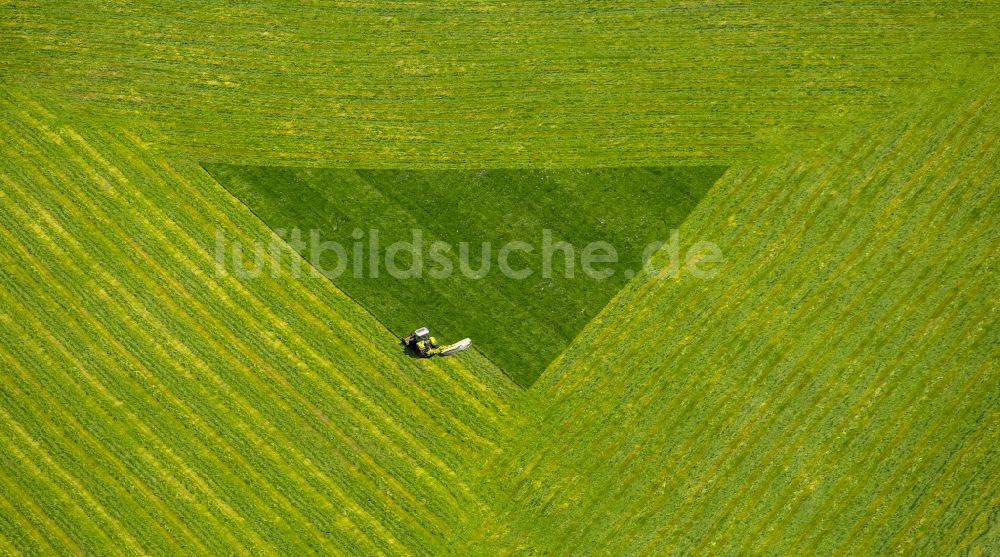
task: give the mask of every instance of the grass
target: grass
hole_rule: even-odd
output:
[[[994,2],[639,3],[626,6],[555,1],[542,3],[216,5],[178,0],[167,5],[21,2],[0,7],[0,493],[0,554],[725,555],[994,555],[1000,545],[998,325],[998,139],[996,53],[1000,13]],[[274,238],[273,231],[205,171],[201,162],[236,166],[395,169],[381,174],[492,169],[570,172],[582,168],[726,166],[727,170],[681,225],[681,238],[714,240],[727,256],[716,280],[632,278],[582,330],[530,389],[521,390],[479,352],[431,362],[404,357],[392,332],[332,282],[263,275],[253,282],[215,274],[215,230],[249,245]],[[286,249],[281,265],[302,263]]]
[[[554,171],[445,171],[337,170],[304,168],[242,167],[213,164],[205,168],[274,230],[301,230],[303,258],[331,272],[342,258],[331,249],[319,257],[308,235],[312,229],[321,233],[321,241],[336,241],[345,247],[344,271],[331,280],[400,337],[426,323],[444,342],[470,336],[478,349],[522,386],[528,387],[637,270],[641,268],[643,251],[650,242],[667,240],[724,169],[715,167]],[[382,256],[386,247],[397,241],[413,242],[413,229],[421,230],[423,269],[416,278],[397,278],[388,272]],[[597,279],[580,268],[581,250],[592,241],[605,241],[616,250],[618,262],[593,265],[603,274]],[[572,274],[565,273],[566,257],[561,251],[549,258],[552,272],[545,276],[542,249],[543,228],[551,231],[552,245],[565,241],[575,248],[571,260]],[[514,252],[508,263],[513,270],[530,272],[524,279],[511,279],[498,269],[498,253],[506,243],[516,241],[532,244],[532,253]],[[444,264],[428,258],[429,246],[440,240],[450,245]],[[462,242],[469,244],[468,273],[462,272],[458,249]],[[413,270],[414,260],[410,252],[396,258],[400,269]],[[371,272],[369,257],[374,252],[380,262],[378,276]],[[381,249],[371,250],[371,230],[377,230]],[[354,230],[362,230],[361,249],[355,248]],[[355,266],[355,253],[361,253],[360,267]]]
[[[188,1],[121,5],[73,0],[62,11],[31,4],[12,6],[0,23],[0,72],[87,105],[86,114],[98,114],[112,122],[150,121],[157,146],[196,160],[255,165],[295,164],[347,168],[562,168],[716,164],[784,155],[785,146],[813,142],[852,123],[880,117],[881,111],[899,101],[900,91],[936,80],[959,78],[969,55],[991,51],[995,10],[991,3],[929,4],[922,1],[779,3],[642,3],[626,10],[610,2],[583,7],[573,0],[526,4],[484,2],[427,7],[414,4],[243,4],[236,10]]]
[[[993,115],[995,84],[986,85],[932,93],[886,121],[853,130],[819,148],[799,150],[779,165],[730,169],[682,227],[685,235],[714,237],[728,257],[717,281],[640,279],[630,284],[530,391],[523,404],[532,411],[522,434],[485,475],[496,478],[497,517],[474,517],[458,541],[484,553],[573,554],[946,554],[960,549],[990,555],[997,541],[998,473],[996,420],[1000,390],[995,363],[1000,355],[995,297],[1000,279],[987,265],[1000,248],[995,220],[1000,180],[995,162],[1000,124]]]
[[[171,552],[182,546],[198,553],[336,551],[405,553],[429,545],[454,528],[462,508],[477,504],[466,478],[484,456],[497,450],[499,426],[517,389],[487,361],[473,353],[462,359],[437,362],[411,360],[398,353],[391,334],[343,294],[321,281],[294,287],[288,277],[251,283],[215,276],[210,230],[222,222],[247,243],[268,237],[271,233],[196,164],[158,160],[132,132],[63,125],[54,106],[45,106],[24,95],[4,93],[1,231],[5,253],[19,264],[4,267],[1,359],[6,370],[3,387],[4,482],[12,495],[1,535],[25,552],[35,543],[44,552],[100,552],[112,547],[138,552]]]

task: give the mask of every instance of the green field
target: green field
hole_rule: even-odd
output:
[[[1000,169],[996,164],[1000,123],[992,117],[990,87],[976,87],[970,92],[948,92],[884,122],[860,129],[817,149],[799,151],[782,165],[728,172],[683,227],[684,234],[714,234],[726,253],[753,253],[757,256],[733,260],[715,282],[636,280],[606,309],[531,391],[523,404],[533,410],[525,432],[486,475],[499,477],[498,521],[478,521],[469,546],[525,547],[539,554],[885,554],[993,554],[998,547],[998,444],[1000,333],[997,324],[999,278],[990,264],[1000,244],[995,218],[1000,205]],[[753,196],[763,196],[772,203],[751,203]],[[664,327],[662,313],[673,315]]]
[[[673,555],[994,555],[1000,553],[1000,230],[1000,79],[996,67],[1000,6],[992,2],[580,3],[557,0],[541,3],[357,3],[260,5],[199,3],[15,2],[0,7],[0,555]],[[276,229],[334,217],[339,228],[378,226],[399,235],[416,223],[441,238],[463,240],[466,232],[507,239],[495,216],[504,212],[531,230],[546,226],[575,240],[596,233],[635,244],[679,224],[682,241],[711,240],[726,254],[715,278],[638,276],[616,283],[565,285],[581,317],[557,319],[564,300],[497,281],[489,293],[461,286],[479,309],[501,301],[529,317],[476,323],[453,301],[427,324],[399,310],[418,285],[337,282],[290,273],[307,262],[291,248],[279,252],[281,272],[247,280],[216,268],[216,233],[247,245],[275,240]],[[441,359],[417,360],[400,351],[396,330],[422,324],[456,338],[474,325],[484,348]],[[704,168],[688,204],[634,190],[653,168]],[[542,177],[584,176],[587,186],[553,187],[541,206],[495,193],[531,187]],[[412,211],[407,196],[415,187],[448,203],[474,196],[454,220]],[[518,362],[498,338],[534,343],[541,329],[549,334]],[[615,186],[617,205],[570,193]],[[617,216],[616,225],[594,228],[592,218]]]
[[[329,274],[332,281],[400,337],[426,323],[443,339],[475,338],[476,348],[523,386],[527,388],[641,266],[643,252],[651,242],[666,241],[724,170],[718,167],[582,170],[574,171],[363,171],[304,168],[238,167],[214,164],[205,168],[273,230],[300,231],[302,257]],[[582,265],[583,249],[596,240],[615,248],[616,261]],[[508,275],[500,269],[499,253],[509,241],[528,244],[507,252]],[[384,250],[395,242],[407,242],[419,256],[401,250],[391,259]],[[544,236],[552,247],[564,242],[574,248],[567,262],[567,251],[551,249],[551,257],[544,257]],[[319,253],[322,242],[337,241],[345,250],[340,254],[331,249]],[[403,273],[389,273],[389,258]],[[443,242],[440,249],[429,251],[434,242]],[[459,257],[465,242],[467,258]],[[413,230],[420,230],[420,241],[415,240]]]

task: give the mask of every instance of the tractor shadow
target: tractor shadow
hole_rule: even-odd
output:
[[[411,359],[424,359],[412,349],[405,345],[401,345],[401,352]]]

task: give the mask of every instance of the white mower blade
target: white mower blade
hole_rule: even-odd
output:
[[[441,354],[442,356],[446,356],[460,352],[466,349],[471,346],[472,342],[470,338],[466,338],[457,342],[442,349]]]

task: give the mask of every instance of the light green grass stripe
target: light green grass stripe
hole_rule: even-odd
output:
[[[807,436],[816,434],[812,431],[810,422],[805,422],[803,425],[798,428],[802,431],[798,439],[790,440],[782,444],[783,450],[792,455],[802,448]],[[842,416],[854,416],[865,414],[865,407],[871,404],[872,399],[867,396],[859,396],[855,408],[843,411]],[[791,509],[785,508],[781,509],[781,512],[785,512],[794,511],[796,504],[800,504],[805,493],[803,490],[786,498],[790,501]],[[815,467],[819,465],[819,461],[824,457],[823,450],[815,450],[816,456],[810,461],[801,467],[807,470]],[[867,390],[869,395],[874,390],[876,385],[884,385],[885,378],[879,378],[872,382]],[[764,478],[759,484],[761,491],[759,495],[761,498],[766,492],[766,486],[769,484],[768,479]],[[746,505],[747,514],[753,514],[749,511],[755,507],[746,501],[754,501],[754,499],[748,497],[740,502]],[[818,413],[814,413],[811,422],[821,422],[825,415]],[[864,424],[858,424],[854,419],[841,425],[842,428],[848,425],[855,427],[859,427]],[[749,543],[756,545],[760,543],[768,543],[765,541],[762,542],[759,538],[755,541],[749,537],[744,539]],[[770,518],[774,519],[774,515],[778,512],[778,508],[772,507]],[[823,408],[818,404],[819,400],[812,400],[813,408]],[[894,446],[891,441],[887,440],[883,447],[889,448]],[[837,462],[835,458],[826,461],[828,465],[832,466]],[[882,460],[875,455],[869,462],[879,462]],[[947,383],[942,383],[938,385],[943,391]],[[830,516],[819,511],[818,516]],[[872,435],[878,437],[874,431],[869,431]],[[818,473],[818,477],[823,477],[822,473]],[[968,327],[966,330],[972,329],[972,327]],[[765,519],[761,523],[767,523]],[[971,320],[973,324],[977,322]],[[826,455],[828,459],[830,455]],[[870,430],[863,430],[867,432]]]
[[[3,506],[3,512],[0,512],[0,552],[5,555],[16,556],[24,555],[26,553],[21,550],[15,544],[14,536],[7,533],[11,530],[9,523],[8,518],[12,510],[9,507]],[[23,537],[16,538],[23,541]],[[34,551],[38,551],[37,546]]]
[[[158,140],[176,150],[224,160],[359,162],[465,166],[482,161],[539,166],[556,159],[571,164],[638,163],[670,157],[691,160],[743,157],[763,149],[816,138],[906,98],[900,94],[928,81],[957,74],[962,65],[950,62],[992,39],[998,10],[989,2],[947,6],[922,2],[819,4],[742,4],[595,6],[584,12],[574,1],[522,6],[491,4],[439,7],[353,2],[336,6],[244,6],[237,12],[188,3],[125,12],[92,5],[54,10],[41,5],[11,7],[2,44],[13,54],[0,69],[57,91],[107,118],[146,118],[161,127]]]
[[[853,355],[849,355],[844,359],[850,361],[857,361],[858,351],[864,349],[864,345],[860,345],[856,350],[856,351]],[[738,493],[731,499],[731,503],[735,503],[739,501],[745,501],[745,495]],[[842,389],[838,388],[835,383],[830,390],[831,393],[837,393],[839,394]],[[884,379],[885,378],[873,381],[872,384],[880,384],[884,382]],[[757,481],[753,484],[760,484],[765,485],[768,483],[765,481]],[[896,307],[899,307],[905,300],[901,300],[896,303]],[[909,353],[909,355],[918,354],[922,351],[914,351]],[[911,362],[919,358],[914,357],[910,357]],[[823,389],[821,388],[817,388],[813,389],[821,392]],[[807,425],[802,425],[803,429],[807,429]],[[822,418],[816,418],[816,419],[812,421],[819,421]],[[851,414],[852,411],[844,411],[848,414]],[[748,488],[751,486],[747,484],[743,487]],[[895,310],[891,310],[887,313],[891,314]],[[859,399],[864,401],[864,396]],[[933,280],[929,284],[935,284]],[[818,454],[824,454],[821,450]],[[791,446],[790,442],[785,445]],[[895,274],[894,272],[889,274]],[[752,452],[747,450],[746,452]],[[919,296],[919,294],[915,296]],[[852,412],[856,412],[856,410]],[[708,512],[706,508],[706,512]]]
[[[53,416],[49,406],[10,404],[5,406],[29,433],[38,439],[39,449],[44,450],[54,460],[73,470],[81,485],[91,489],[97,499],[105,504],[99,511],[105,510],[122,523],[117,527],[134,534],[143,546],[146,553],[166,551],[179,547],[178,541],[164,526],[163,522],[171,520],[170,513],[163,508],[157,497],[151,497],[143,484],[130,478],[112,475],[128,469],[124,462],[107,454],[107,447],[80,446],[82,430],[69,436],[38,421],[36,416],[47,415],[50,420],[63,424],[63,431],[67,430],[72,421],[62,414]],[[50,400],[38,394],[52,388],[47,385],[33,384],[23,379],[25,373],[45,376],[37,367],[26,371],[15,366],[20,375],[8,383],[11,396],[34,403]],[[90,430],[105,430],[115,426],[100,422],[101,416],[89,423]],[[130,494],[140,491],[141,501]],[[126,454],[125,458],[135,457],[131,454]],[[174,528],[181,523],[173,521]]]
[[[954,330],[934,321],[933,316],[942,313],[946,306],[954,301],[956,293],[976,291],[984,284],[980,274],[972,284],[966,283],[956,287],[946,280],[948,271],[972,261],[971,268],[977,268],[989,258],[989,250],[981,250],[971,239],[983,236],[988,229],[969,230],[975,220],[969,220],[965,229],[954,232],[949,244],[936,248],[946,256],[938,259],[939,263],[935,268],[941,270],[937,276],[923,276],[913,282],[937,288],[916,295],[916,300],[942,300],[929,314],[925,332],[933,322],[937,336],[949,332],[954,339],[962,339],[972,332],[972,327],[966,327],[965,333]],[[945,351],[940,343],[931,342],[932,338],[926,332],[914,333],[912,338],[921,339],[917,350],[903,351],[908,361],[899,361],[899,354],[884,367],[888,369],[911,369],[918,363],[925,367],[929,367],[930,357],[921,356],[932,347],[939,351]],[[937,206],[928,208],[929,223],[935,220],[945,224],[955,219],[940,208],[940,201]],[[931,225],[918,228],[921,234],[925,234],[922,244],[913,249],[915,253],[919,253],[939,235],[928,233],[936,229]],[[949,206],[956,210],[974,205],[974,189],[967,188],[965,200],[952,200]],[[970,180],[969,175],[957,175],[949,187],[968,184]],[[902,271],[884,268],[881,272],[888,276],[898,277],[904,275]],[[985,172],[989,165],[982,164],[989,159],[981,156],[975,158],[981,166],[979,173]],[[848,359],[857,361],[862,355],[860,346]],[[887,314],[892,315],[901,309],[902,304],[898,302]],[[944,188],[939,198],[942,203],[950,188]],[[890,440],[883,445],[887,448],[898,446]],[[975,323],[976,319],[966,316],[965,321]],[[982,176],[972,178],[972,183],[977,183]],[[901,406],[907,408],[912,407],[908,402]],[[907,222],[920,222],[917,217]],[[879,384],[884,385],[886,380],[882,379]],[[920,315],[915,313],[911,320]],[[907,428],[899,427],[900,432]],[[917,305],[911,302],[910,307]],[[847,410],[849,414],[855,410]]]
[[[152,341],[154,339],[149,339]],[[155,342],[154,343],[155,345]]]
[[[0,518],[3,528],[17,546],[29,554],[39,554],[43,552],[55,553],[61,551],[68,554],[81,555],[79,547],[74,540],[70,538],[55,517],[62,519],[62,514],[46,512],[35,499],[46,489],[52,489],[51,485],[38,489],[32,489],[33,485],[24,488],[25,483],[34,484],[29,472],[16,463],[0,467],[0,485],[7,496],[0,499],[4,512]],[[14,450],[8,447],[19,445],[18,441],[5,436],[2,441],[4,450],[0,458],[6,460],[5,455],[12,454]]]

